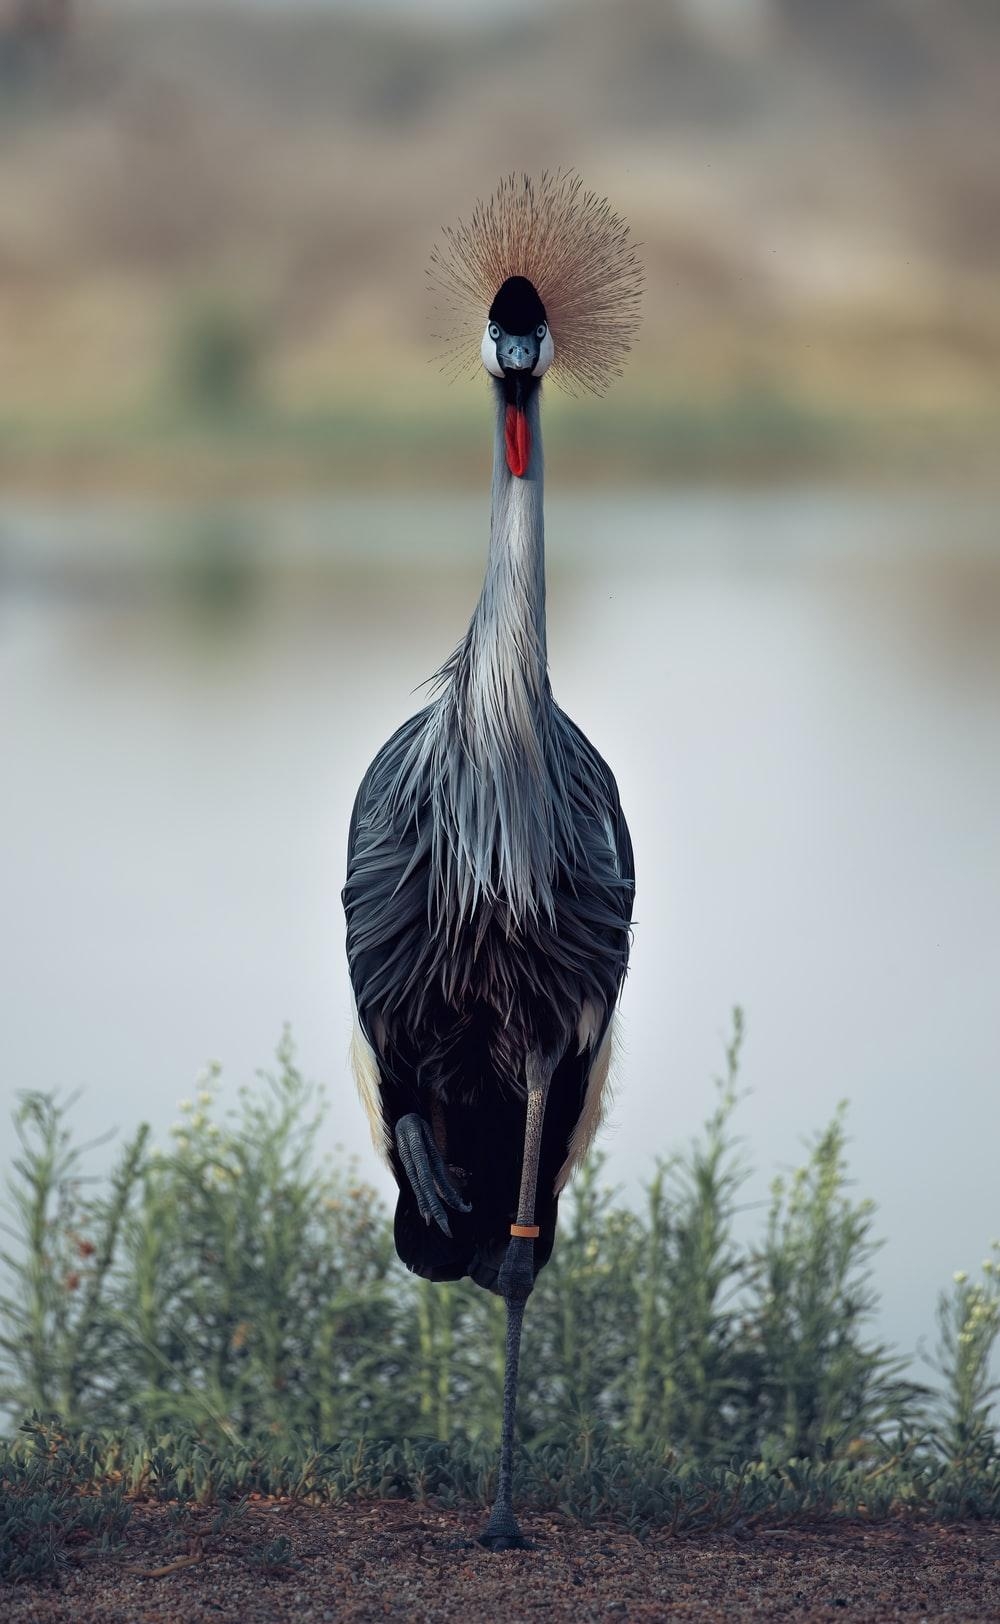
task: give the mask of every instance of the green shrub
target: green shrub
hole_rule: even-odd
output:
[[[865,1332],[878,1303],[870,1282],[870,1261],[879,1244],[870,1238],[875,1208],[870,1200],[855,1201],[848,1194],[843,1106],[815,1142],[809,1161],[788,1180],[775,1179],[764,1244],[752,1257],[753,1300],[748,1324],[749,1366],[753,1373],[753,1406],[758,1419],[757,1447],[775,1458],[830,1458],[911,1412],[920,1391],[901,1379],[906,1361],[893,1357],[883,1344],[865,1341]]]
[[[85,1194],[81,1162],[90,1145],[74,1148],[66,1122],[69,1106],[59,1106],[51,1096],[25,1094],[13,1117],[20,1148],[9,1184],[9,1213],[16,1250],[1,1253],[8,1288],[0,1297],[3,1331],[0,1340],[0,1404],[15,1412],[59,1412],[69,1427],[102,1419],[121,1380],[131,1346],[131,1333],[120,1321],[121,1288],[116,1268],[123,1246],[123,1228],[144,1161],[149,1132],[143,1125],[122,1153],[105,1195]]]
[[[0,1364],[0,1399],[11,1419],[36,1417],[6,1450],[10,1573],[28,1573],[24,1528],[38,1525],[39,1562],[58,1565],[69,1478],[205,1503],[257,1490],[331,1498],[362,1493],[484,1500],[491,1491],[503,1372],[503,1304],[466,1282],[434,1286],[406,1274],[395,1258],[389,1212],[354,1164],[314,1155],[325,1102],[300,1074],[286,1035],[275,1072],[227,1106],[218,1067],[205,1073],[164,1148],[151,1148],[145,1127],[125,1146],[109,1180],[90,1186],[68,1124],[71,1103],[25,1095],[14,1118],[20,1146],[10,1179]],[[874,1513],[892,1505],[933,1506],[939,1514],[994,1515],[1000,1507],[1000,1475],[990,1370],[1000,1328],[996,1259],[988,1260],[979,1286],[960,1275],[940,1307],[942,1391],[935,1395],[903,1378],[903,1362],[872,1337],[873,1206],[849,1191],[842,1110],[817,1139],[800,1171],[776,1182],[762,1238],[748,1247],[734,1239],[733,1219],[748,1169],[733,1130],[742,1029],[738,1016],[712,1113],[700,1138],[656,1167],[637,1211],[605,1186],[601,1158],[593,1158],[564,1198],[555,1255],[540,1277],[525,1323],[521,1472],[528,1503],[561,1506],[579,1516],[615,1515],[637,1529],[664,1523],[698,1526],[763,1505],[771,1517],[825,1507]],[[94,1525],[110,1540],[121,1508],[109,1502]]]
[[[937,1438],[943,1455],[957,1468],[976,1473],[983,1465],[998,1458],[1000,1443],[991,1413],[1000,1385],[994,1378],[994,1359],[1000,1333],[1000,1241],[993,1241],[990,1255],[982,1262],[982,1281],[972,1281],[965,1270],[956,1271],[950,1292],[941,1292],[938,1305],[939,1342],[937,1368],[944,1380]]]

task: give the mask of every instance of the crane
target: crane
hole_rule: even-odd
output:
[[[451,318],[448,355],[455,371],[482,362],[494,397],[494,461],[489,549],[482,591],[464,639],[436,675],[432,698],[378,751],[359,788],[350,824],[344,904],[355,1020],[351,1060],[376,1143],[399,1187],[393,1234],[399,1256],[415,1273],[437,1282],[467,1277],[505,1299],[507,1329],[498,1491],[481,1544],[498,1551],[526,1544],[512,1505],[512,1471],[520,1341],[525,1304],[553,1246],[559,1193],[592,1142],[606,1103],[615,1011],[629,955],[634,876],[630,838],[612,770],[552,697],[546,652],[541,380],[549,371],[571,389],[602,390],[621,365],[637,323],[642,274],[626,223],[572,173],[508,176],[469,219],[448,230],[431,257],[431,275]]]

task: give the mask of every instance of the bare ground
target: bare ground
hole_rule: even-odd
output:
[[[271,1624],[382,1620],[473,1623],[544,1619],[549,1624],[596,1621],[773,1619],[864,1621],[1000,1620],[1000,1527],[897,1522],[880,1526],[831,1522],[806,1529],[787,1527],[681,1538],[659,1535],[642,1543],[619,1528],[585,1528],[557,1516],[528,1518],[535,1549],[496,1556],[471,1543],[483,1519],[475,1514],[395,1502],[317,1508],[258,1500],[222,1532],[212,1533],[213,1512],[196,1513],[178,1527],[162,1506],[136,1505],[124,1553],[82,1561],[67,1573],[60,1587],[23,1586],[0,1594],[0,1613],[13,1624]]]

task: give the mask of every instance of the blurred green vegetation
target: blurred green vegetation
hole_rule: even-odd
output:
[[[196,415],[224,416],[239,410],[251,401],[262,335],[251,314],[221,296],[202,299],[183,309],[170,345],[169,382],[181,407]]]
[[[0,471],[13,489],[120,491],[168,498],[329,489],[486,488],[489,476],[490,402],[441,386],[418,413],[362,398],[307,407],[283,406],[267,399],[255,371],[219,354],[203,352],[170,370],[171,389],[143,409],[22,421],[0,415]],[[548,478],[556,482],[591,486],[636,481],[650,484],[708,480],[717,484],[809,478],[993,487],[1000,419],[990,412],[882,416],[833,410],[769,389],[746,389],[718,401],[662,396],[656,400],[601,403],[569,401],[553,392],[546,401],[545,449]]]
[[[159,496],[335,488],[370,490],[448,483],[482,488],[488,477],[491,407],[484,378],[449,383],[419,351],[404,348],[394,369],[381,359],[369,370],[355,354],[307,397],[281,383],[280,350],[265,306],[215,288],[179,295],[165,315],[156,372],[127,404],[101,392],[81,406],[54,387],[45,411],[18,411],[13,401],[0,402],[0,469],[11,486],[127,490]],[[995,481],[999,414],[994,401],[883,403],[864,391],[816,392],[791,368],[783,376],[755,366],[715,379],[668,369],[659,377],[647,365],[610,400],[570,397],[554,384],[545,391],[545,436],[548,473],[556,480],[594,485],[639,480],[644,482],[883,478],[899,482]]]
[[[104,1182],[88,1182],[65,1105],[39,1093],[23,1096],[15,1121],[20,1147],[9,1184],[0,1398],[20,1433],[4,1447],[9,1577],[57,1562],[63,1515],[83,1516],[76,1489],[100,1489],[86,1537],[105,1538],[125,1513],[124,1490],[206,1501],[258,1490],[326,1498],[354,1494],[489,1498],[503,1374],[503,1304],[467,1283],[431,1286],[406,1274],[395,1260],[389,1214],[353,1163],[315,1157],[324,1100],[300,1075],[286,1035],[274,1070],[225,1110],[218,1067],[208,1069],[162,1150],[141,1126]],[[1000,1459],[990,1371],[1000,1329],[1000,1256],[987,1258],[978,1284],[960,1272],[940,1303],[939,1388],[910,1381],[903,1360],[871,1336],[874,1206],[850,1193],[842,1110],[814,1141],[801,1168],[775,1180],[762,1234],[748,1246],[736,1241],[733,1222],[749,1168],[733,1129],[742,1025],[738,1015],[714,1109],[699,1139],[657,1166],[638,1212],[620,1203],[594,1158],[566,1196],[556,1250],[535,1291],[527,1321],[521,1418],[523,1492],[531,1505],[558,1505],[578,1516],[616,1515],[635,1528],[820,1510],[883,1515],[902,1505],[958,1514],[1000,1514]],[[53,1538],[25,1546],[29,1502]]]

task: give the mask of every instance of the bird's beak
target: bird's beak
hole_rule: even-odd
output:
[[[538,342],[528,338],[506,337],[498,347],[498,358],[505,371],[531,371],[537,362],[539,350]]]

